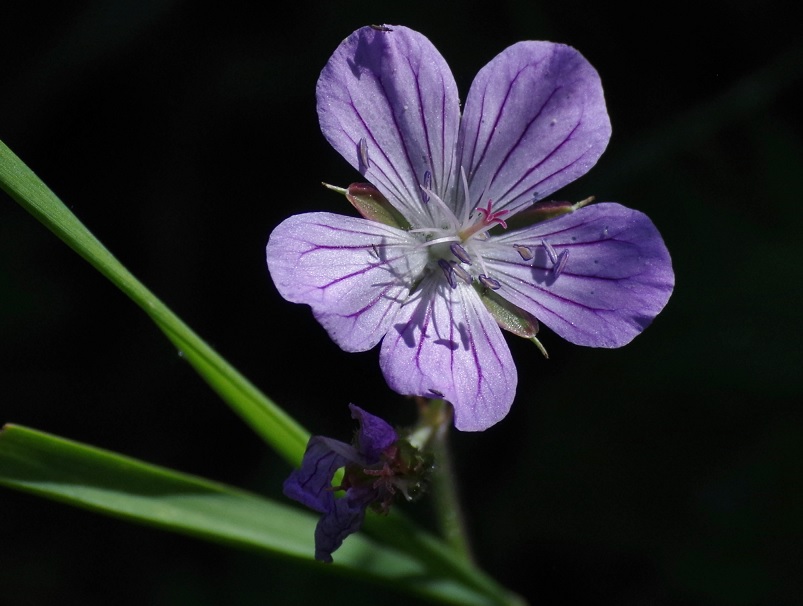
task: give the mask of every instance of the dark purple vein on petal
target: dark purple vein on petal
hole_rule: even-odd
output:
[[[514,189],[518,186],[532,173],[537,170],[551,158],[566,144],[572,140],[574,134],[580,126],[581,122],[580,120],[567,135],[565,139],[540,161],[524,172],[518,180],[511,184],[505,192],[498,197],[501,199],[506,199]],[[587,149],[579,156],[567,164],[533,184],[528,184],[527,189],[539,189],[539,185],[560,174],[576,164],[584,158],[590,150]],[[499,171],[491,180],[492,184]],[[522,194],[517,194],[517,197]]]
[[[531,68],[537,68],[540,63],[524,65],[509,82],[504,94],[503,100],[496,113],[493,126],[490,130],[488,137],[484,142],[482,151],[480,156],[476,163],[473,160],[476,154],[476,146],[472,153],[472,176],[483,163],[485,161],[487,152],[491,146],[495,136],[499,130],[499,125],[502,121],[514,86],[524,72]],[[530,126],[541,114],[551,98],[558,89],[555,89],[541,106],[521,134],[518,140],[508,152],[505,157],[505,162],[517,145],[521,139],[527,132]],[[497,173],[486,183],[486,188],[489,187],[498,174],[498,170],[506,163],[502,161],[497,169]],[[483,96],[483,111],[485,106],[485,93]]]
[[[504,158],[501,162],[497,163],[497,167],[495,172],[489,180],[487,186],[489,189],[499,175],[501,170],[521,143],[522,139],[528,134],[532,126],[541,116],[545,108],[553,97],[563,87],[557,87],[550,94],[520,134],[517,140],[513,143],[504,156]],[[501,120],[506,109],[510,91],[518,78],[518,76],[511,82],[511,86],[505,97],[505,101],[500,109],[499,120]],[[492,134],[484,151],[480,162],[484,161],[485,157],[485,153],[490,145],[493,134]],[[545,158],[535,166],[540,166],[546,159]]]
[[[386,186],[393,189],[396,196],[399,201],[404,202],[408,194],[398,190],[395,186],[396,183],[405,183],[395,164],[378,142],[373,131],[369,126],[351,96],[349,90],[349,104],[353,111],[355,116],[363,126],[364,130],[371,138],[372,145],[369,151],[369,158],[378,151],[382,156],[385,166],[392,170],[396,178],[394,179],[385,169],[381,169],[376,163],[372,162],[371,167],[368,171],[378,173],[384,178]],[[360,140],[354,140],[351,132],[343,128],[343,131],[351,141],[355,149]],[[394,116],[386,95],[385,93],[386,108],[391,116]],[[377,82],[384,91],[384,87],[381,78],[377,78]],[[396,124],[396,130],[401,140],[401,133]]]

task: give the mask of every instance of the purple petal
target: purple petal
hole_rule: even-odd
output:
[[[515,396],[517,374],[509,349],[499,328],[473,288],[460,282],[456,288],[450,288],[438,272],[423,281],[418,296],[403,306],[382,344],[379,362],[389,386],[399,393],[429,397],[443,397],[454,405],[456,428],[465,431],[485,430],[506,416]]]
[[[495,245],[485,259],[493,274],[503,285],[497,293],[529,312],[562,337],[576,344],[597,347],[617,347],[628,343],[648,325],[667,303],[674,286],[674,275],[669,254],[657,229],[645,214],[614,203],[598,203],[531,227],[494,238]],[[549,243],[558,253],[569,251],[564,268],[557,276],[542,241]],[[535,256],[531,264],[523,263],[513,243],[534,249]]]
[[[347,536],[356,532],[360,529],[363,521],[367,504],[351,500],[348,496],[335,500],[333,508],[321,517],[316,527],[315,534],[315,560],[331,563],[333,559],[331,554],[340,547]]]
[[[478,73],[470,89],[461,126],[461,165],[468,173],[473,205],[493,199],[495,209],[511,208],[515,210],[535,199],[543,198],[586,173],[596,163],[610,139],[611,128],[598,73],[578,51],[565,45],[539,41],[524,41],[511,46],[496,57]]]
[[[428,255],[414,238],[405,232],[389,226],[363,219],[327,213],[310,213],[293,216],[283,222],[272,232],[267,247],[267,262],[271,276],[280,294],[289,301],[308,304],[331,337],[342,349],[349,351],[364,351],[376,345],[389,328],[399,308],[408,295],[412,279],[423,270]]]
[[[349,404],[353,419],[359,420],[360,426],[357,436],[357,449],[365,458],[370,465],[378,461],[382,452],[397,441],[398,437],[396,431],[384,420],[365,411],[355,405]]]
[[[419,33],[402,26],[391,26],[392,31],[380,31],[367,27],[358,30],[341,43],[321,73],[317,86],[317,106],[322,132],[333,147],[355,168],[365,175],[411,223],[420,223],[424,195],[420,187],[428,170],[432,180],[431,189],[443,198],[450,184],[446,180],[455,175],[454,158],[459,122],[459,101],[456,85],[448,65],[429,40]]]
[[[286,496],[301,503],[314,510],[322,513],[333,511],[335,499],[331,484],[333,478],[336,471],[348,463],[361,460],[356,450],[351,446],[342,442],[321,436],[312,436],[309,441],[300,467],[292,472],[283,485],[283,491]]]

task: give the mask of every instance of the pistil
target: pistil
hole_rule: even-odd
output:
[[[476,212],[480,214],[480,218],[464,229],[461,230],[458,234],[463,242],[472,237],[483,234],[497,225],[501,225],[503,228],[507,228],[507,223],[501,218],[509,213],[507,209],[496,211],[492,210],[493,204],[492,200],[488,200],[487,207],[477,207]]]

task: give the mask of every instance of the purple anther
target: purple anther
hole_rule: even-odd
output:
[[[422,194],[423,198],[423,202],[425,203],[429,202],[430,197],[427,191],[431,190],[432,182],[432,174],[428,169],[424,174],[424,182],[422,185],[423,192]]]
[[[471,259],[467,251],[461,245],[457,243],[450,244],[450,249],[454,256],[462,262],[471,265]]]
[[[498,281],[483,274],[480,274],[478,277],[479,282],[485,287],[493,290],[497,290],[502,286]]]
[[[369,159],[368,154],[367,142],[365,138],[361,138],[359,142],[359,153],[361,162],[364,168],[366,169],[370,167]]]
[[[514,249],[515,249],[524,261],[529,261],[534,258],[534,254],[533,250],[523,245],[513,244]]]
[[[453,262],[451,264],[453,272],[465,282],[470,285],[473,281],[473,278],[470,273],[457,263]]]
[[[544,240],[542,240],[542,244],[550,261],[554,266],[558,260],[558,256],[553,246]]]
[[[555,278],[556,278],[561,274],[565,267],[568,260],[569,254],[569,249],[563,249],[558,256],[557,261],[553,267],[552,271]]]
[[[428,391],[439,398],[444,398],[444,394],[441,392],[435,389],[431,388],[430,387]]]
[[[450,286],[454,289],[457,285],[455,277],[455,273],[453,267],[449,262],[444,259],[438,259],[438,265],[440,266],[444,273]]]

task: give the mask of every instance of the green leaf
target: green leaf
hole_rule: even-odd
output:
[[[0,187],[43,224],[105,276],[146,312],[178,349],[182,355],[234,411],[238,414],[271,446],[292,465],[299,466],[310,434],[253,385],[215,351],[127,270],[38,177],[0,140]]]
[[[7,425],[0,432],[0,484],[80,507],[220,543],[292,559],[312,561],[314,529],[317,517],[245,491],[138,461],[124,456],[19,426]],[[419,546],[420,557],[381,546],[359,533],[350,537],[338,551],[334,565],[314,564],[334,573],[345,573],[382,582],[435,601],[469,605],[515,604],[515,600],[466,562],[450,563],[449,550],[435,539],[397,519],[387,528],[397,535],[400,529],[406,532],[406,541]]]

